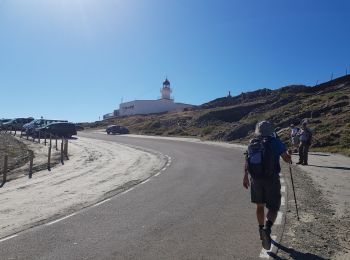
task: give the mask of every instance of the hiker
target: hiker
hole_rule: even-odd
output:
[[[299,162],[298,160],[297,164],[305,165],[308,165],[308,154],[309,148],[311,144],[312,140],[312,134],[311,130],[307,127],[307,123],[305,120],[302,124],[302,129],[298,132],[297,136],[298,136],[300,141],[299,148]]]
[[[293,152],[297,152],[298,151],[299,141],[299,136],[297,135],[300,129],[293,124],[290,125],[291,133],[291,144],[292,150]]]
[[[281,170],[280,166],[279,157],[281,156],[285,162],[291,163],[291,157],[287,152],[286,146],[279,139],[274,136],[274,127],[268,120],[257,123],[255,133],[257,138],[253,139],[249,145],[246,153],[246,160],[244,172],[243,185],[247,190],[251,185],[251,202],[257,204],[256,213],[259,229],[260,238],[264,249],[269,250],[271,246],[271,229],[279,211],[281,202],[281,187],[279,174]],[[268,210],[265,220],[265,205]],[[247,176],[249,172],[250,178]]]

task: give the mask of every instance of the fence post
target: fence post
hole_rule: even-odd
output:
[[[56,141],[55,139],[55,145],[56,151],[58,151],[58,147],[57,136],[55,136]]]
[[[15,128],[14,132],[15,130],[14,135],[15,136],[16,136],[16,132],[17,130]]]
[[[48,171],[51,171],[51,162],[50,164],[51,160],[51,144],[48,148],[48,163],[47,167]]]
[[[50,146],[52,146],[52,137],[51,132],[49,136],[50,138]]]
[[[29,178],[32,178],[32,172],[33,174],[32,168],[33,170],[33,164],[34,152],[31,150],[29,150],[29,157],[30,161],[29,170]]]
[[[7,179],[8,163],[8,155],[5,155],[4,159],[3,172],[3,178],[1,186],[3,186],[5,183]]]
[[[23,130],[21,130],[20,137],[21,138],[22,138],[22,134]]]
[[[29,135],[27,131],[26,134],[26,139],[29,140]]]
[[[61,147],[61,162],[63,166],[64,164],[64,150],[63,152],[64,148],[63,140],[62,138]]]
[[[68,153],[68,141],[66,138],[65,143],[64,151],[66,159],[67,160],[69,160]]]
[[[41,131],[39,129],[38,134],[38,143],[40,143],[41,135]]]
[[[46,147],[47,141],[47,133],[45,130],[44,139],[44,144]]]

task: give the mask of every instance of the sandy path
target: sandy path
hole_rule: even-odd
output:
[[[104,198],[117,193],[124,189],[149,177],[163,167],[165,160],[162,154],[150,153],[115,143],[79,137],[79,139],[70,141],[69,149],[70,159],[65,164],[54,167],[51,172],[45,171],[36,172],[32,179],[20,178],[7,183],[0,191],[0,238],[19,231],[70,213],[92,204]]]

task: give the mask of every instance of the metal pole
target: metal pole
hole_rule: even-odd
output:
[[[289,168],[290,172],[292,185],[294,197],[296,210],[297,217],[298,221],[300,220],[299,217],[297,203],[295,192],[293,177],[292,173],[291,164],[289,164]]]

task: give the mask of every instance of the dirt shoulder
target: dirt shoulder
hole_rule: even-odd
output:
[[[283,170],[287,182],[288,194],[287,202],[288,208],[285,218],[285,227],[281,242],[277,246],[279,249],[276,255],[271,255],[276,259],[350,259],[350,216],[349,212],[350,178],[350,158],[339,155],[322,153],[311,153],[309,160],[310,166],[293,166],[292,170],[294,181],[295,190],[299,211],[300,221],[297,220],[292,185],[288,166],[284,164]],[[296,155],[293,160],[297,161]]]
[[[119,193],[133,185],[141,182],[157,172],[164,166],[166,160],[162,154],[133,148],[115,143],[79,137],[77,140],[69,140],[69,154],[70,160],[66,161],[64,165],[59,164],[50,171],[44,170],[34,173],[32,180],[22,174],[13,173],[19,178],[7,182],[0,190],[0,238],[69,214]],[[39,145],[40,149],[35,151],[37,158],[45,161],[47,147]],[[43,154],[39,151],[43,147]]]

